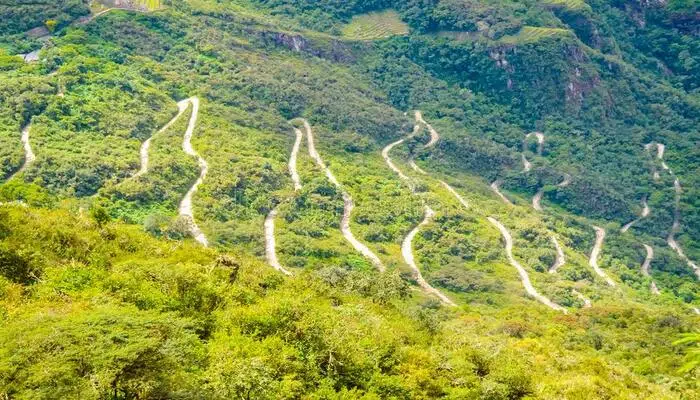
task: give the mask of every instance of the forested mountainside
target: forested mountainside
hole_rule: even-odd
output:
[[[700,375],[700,5],[697,1],[501,0],[89,0],[11,1],[0,4],[0,308],[0,397],[10,399],[358,399],[700,399]]]

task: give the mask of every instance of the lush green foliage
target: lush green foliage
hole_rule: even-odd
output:
[[[385,1],[192,0],[167,2],[153,14],[113,10],[85,23],[59,24],[34,64],[6,55],[39,44],[16,35],[0,35],[8,50],[0,53],[0,176],[8,178],[24,164],[20,130],[31,121],[31,144],[37,159],[0,188],[0,397],[19,398],[477,398],[484,399],[614,398],[695,399],[699,390],[692,337],[672,345],[698,325],[691,308],[700,306],[700,285],[690,268],[666,243],[675,214],[674,178],[644,145],[652,141],[666,143],[665,161],[681,183],[678,241],[691,259],[700,260],[699,105],[693,84],[696,39],[687,33],[692,4],[671,1],[667,8],[612,3],[421,0]],[[177,216],[177,206],[200,173],[196,160],[182,152],[183,137],[193,110],[191,105],[169,129],[159,131],[176,114],[175,102],[195,95],[201,100],[191,144],[208,164],[208,174],[193,197],[194,216],[213,248],[200,248],[190,238],[188,220]],[[424,204],[437,211],[434,220],[421,228],[412,245],[417,263],[425,279],[459,305],[451,310],[419,290],[401,252],[402,239],[422,220]],[[311,122],[316,148],[342,187],[336,188],[309,155],[305,138],[297,160],[302,188],[294,192],[287,165],[299,116]],[[539,292],[568,309],[567,316],[554,312],[526,296],[518,276],[504,255],[502,238],[486,217],[496,217],[513,233],[514,254]],[[380,149],[413,131],[413,109],[420,109],[442,137],[433,148],[423,149],[430,136],[426,129],[392,149],[391,158],[413,180],[415,192],[386,165]],[[366,23],[367,19],[395,26],[410,25],[411,33],[364,42],[343,38],[341,28]],[[340,235],[344,190],[355,200],[350,229],[388,268],[381,274]],[[276,207],[277,257],[294,275],[285,278],[264,263],[263,219]],[[592,224],[608,231],[598,264],[618,285],[611,289],[587,264],[595,238]],[[652,214],[623,234],[619,228],[641,214],[640,199],[647,198]],[[151,137],[148,172],[138,177],[140,144]],[[547,273],[556,256],[552,236],[561,244],[567,261],[556,274]],[[641,272],[645,243],[655,248],[649,277]],[[546,135],[542,153],[524,135],[537,129]],[[488,187],[496,179],[514,206],[506,206]],[[533,211],[530,198],[542,189],[544,212]],[[439,180],[449,183],[470,205],[464,208]],[[646,28],[636,25],[637,11],[648,17]],[[521,154],[533,164],[525,174]],[[637,39],[664,36],[657,44]],[[589,310],[577,292],[594,302]],[[651,64],[668,63],[665,74]],[[428,174],[410,168],[412,160]],[[654,281],[662,294],[649,292]],[[392,7],[398,14],[376,13]],[[568,174],[571,184],[558,187]]]

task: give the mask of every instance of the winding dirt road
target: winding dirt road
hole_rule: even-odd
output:
[[[19,174],[25,171],[36,159],[36,157],[33,151],[31,146],[30,139],[31,123],[29,123],[21,129],[21,142],[23,145],[24,155],[24,159],[22,164],[20,168],[15,172],[7,179],[8,181],[14,178]]]
[[[445,182],[441,180],[438,181],[458,200],[465,208],[469,208],[469,205],[467,201],[453,188],[448,184]]]
[[[207,247],[208,241],[205,235],[196,223],[193,213],[192,206],[192,199],[198,188],[204,180],[208,171],[208,165],[204,159],[193,149],[191,142],[192,136],[196,125],[199,109],[199,100],[196,96],[183,100],[177,104],[179,108],[183,103],[187,108],[187,103],[192,104],[192,111],[186,131],[184,135],[182,148],[186,154],[196,158],[200,169],[200,175],[193,185],[185,195],[180,204],[179,209],[179,215],[188,221],[191,233],[195,240]]]
[[[425,149],[432,147],[439,141],[440,137],[437,131],[428,123],[423,119],[421,111],[415,111],[415,119],[417,123],[416,125],[423,124],[427,128],[429,132],[431,137],[429,142],[424,146]]]
[[[390,151],[396,146],[401,144],[408,139],[415,137],[419,131],[420,127],[416,125],[412,133],[408,136],[392,143],[383,148],[381,154],[386,163],[392,171],[398,175],[401,180],[405,181],[413,193],[415,191],[415,187],[411,179],[402,172],[393,162],[390,157]]]
[[[292,151],[289,158],[288,167],[295,191],[298,191],[302,189],[301,180],[299,175],[297,171],[297,158],[300,148],[303,137],[302,131],[294,127],[295,137],[295,142],[293,146]]]
[[[538,293],[536,289],[533,286],[529,278],[527,271],[515,259],[512,252],[513,244],[512,238],[506,227],[493,217],[488,217],[488,220],[499,230],[505,241],[505,247],[507,258],[510,264],[515,267],[519,274],[524,287],[527,293],[531,296],[545,305],[557,311],[567,312],[565,308],[553,302],[546,297]]]
[[[501,180],[497,180],[492,183],[491,183],[490,187],[499,197],[504,203],[510,206],[513,206],[513,203],[507,198],[506,198],[500,190],[499,186],[503,183]]]
[[[528,172],[532,169],[532,165],[526,158],[524,154],[521,154],[521,158],[523,163],[523,172]]]
[[[285,275],[291,275],[291,272],[282,266],[278,259],[276,251],[275,228],[275,220],[280,205],[278,205],[270,211],[266,217],[264,224],[265,250],[266,259],[271,266]],[[302,131],[294,127],[295,137],[295,141],[289,158],[288,167],[295,191],[296,192],[302,189],[301,180],[297,171],[297,157],[303,137]]]
[[[650,209],[648,205],[646,197],[642,199],[642,201],[643,209],[640,217],[636,219],[633,220],[625,225],[621,228],[621,232],[624,233],[628,231],[632,226],[650,215]]]
[[[413,240],[422,227],[430,223],[434,217],[435,213],[427,204],[424,209],[424,219],[412,230],[411,230],[404,240],[401,247],[403,256],[406,262],[413,271],[413,275],[419,285],[425,292],[436,296],[444,303],[451,306],[457,306],[449,298],[433,287],[424,279],[415,261],[412,245]]]
[[[593,226],[596,232],[596,238],[595,243],[590,255],[589,264],[599,276],[603,278],[609,286],[615,287],[616,285],[614,281],[609,277],[605,273],[598,265],[598,259],[603,243],[606,233],[604,229],[596,226]]]
[[[641,267],[642,274],[647,277],[650,277],[650,269],[651,263],[654,257],[654,251],[652,247],[648,245],[644,244],[644,247],[646,251],[646,256],[644,261]],[[657,295],[661,294],[655,282],[653,280],[650,289],[653,294]]]
[[[657,151],[657,159],[661,161],[662,168],[670,174],[674,179],[674,189],[675,193],[674,206],[674,220],[670,231],[667,237],[667,243],[687,265],[691,267],[699,280],[700,278],[700,268],[696,263],[689,259],[675,239],[675,234],[680,230],[680,220],[681,216],[680,211],[680,200],[682,192],[682,188],[679,180],[664,161],[665,145],[661,143],[656,143]],[[654,143],[648,143],[645,147],[648,151],[652,148]]]
[[[188,101],[182,101],[177,103],[178,113],[165,125],[153,135],[143,142],[140,149],[140,169],[134,174],[134,178],[135,177],[141,176],[147,173],[148,169],[149,159],[149,152],[151,143],[154,136],[163,132],[170,128],[180,117],[188,107]]]
[[[407,265],[412,269],[414,277],[419,285],[426,293],[434,295],[440,299],[445,304],[452,306],[457,306],[449,298],[433,287],[424,279],[415,261],[412,246],[413,240],[422,227],[431,222],[435,212],[428,206],[424,204],[424,219],[405,237],[401,247],[403,257]],[[412,180],[401,171],[392,161],[390,157],[390,151],[396,146],[402,143],[406,140],[415,137],[420,131],[420,123],[429,126],[422,118],[420,111],[415,112],[416,123],[412,132],[409,136],[396,141],[388,145],[382,150],[381,154],[389,168],[397,174],[409,187],[412,192],[415,193],[415,186]],[[426,148],[435,144],[439,139],[439,135],[430,126],[431,135],[431,141],[424,147]],[[424,174],[426,173],[421,169],[411,160],[412,166],[415,170]]]
[[[384,272],[385,268],[380,259],[365,245],[356,239],[350,228],[350,224],[351,214],[354,207],[354,203],[351,196],[347,192],[342,189],[342,185],[337,180],[323,160],[315,147],[312,129],[308,121],[304,119],[299,119],[302,121],[307,134],[308,150],[311,157],[321,169],[323,169],[328,180],[341,191],[344,203],[344,210],[341,222],[341,231],[344,237],[353,247],[357,251],[370,260],[380,272]]]
[[[566,264],[565,255],[563,250],[555,236],[551,235],[550,238],[556,250],[556,255],[555,260],[553,264],[550,268],[548,272],[551,273],[556,273],[559,268]]]

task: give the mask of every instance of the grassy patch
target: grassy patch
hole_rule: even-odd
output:
[[[534,43],[546,38],[555,37],[573,37],[572,32],[566,29],[558,28],[537,27],[525,26],[515,35],[504,36],[500,41],[509,44],[517,44]]]
[[[387,11],[369,13],[353,17],[350,23],[344,27],[342,32],[344,37],[357,40],[374,40],[381,39],[397,35],[404,35],[408,34],[408,26],[400,18],[397,12],[393,10],[385,10]]]

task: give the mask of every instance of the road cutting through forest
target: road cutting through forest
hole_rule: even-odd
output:
[[[302,121],[307,134],[308,150],[311,157],[316,163],[325,173],[328,180],[341,191],[342,196],[344,203],[344,210],[341,222],[341,231],[345,239],[359,252],[365,257],[369,259],[376,268],[381,272],[386,269],[380,259],[365,245],[356,239],[350,228],[350,221],[352,212],[354,207],[354,203],[351,196],[345,191],[332,173],[330,169],[325,163],[315,148],[313,134],[311,127],[308,121],[304,119],[299,119]]]
[[[275,219],[277,215],[280,203],[267,214],[264,224],[265,248],[266,259],[271,266],[285,275],[291,275],[291,272],[282,266],[278,259],[276,251],[275,228]],[[288,165],[289,172],[293,183],[294,191],[297,192],[302,189],[301,180],[297,171],[297,158],[303,137],[303,133],[297,127],[294,128],[295,136],[295,141],[289,158]]]
[[[596,233],[596,237],[593,249],[592,249],[589,260],[589,265],[593,268],[596,273],[606,281],[609,286],[615,287],[616,285],[614,281],[599,267],[598,263],[598,259],[605,237],[606,233],[604,229],[593,225]]]
[[[188,101],[182,101],[177,103],[178,111],[176,115],[165,125],[159,130],[145,141],[142,144],[140,150],[140,169],[134,174],[134,178],[135,177],[141,176],[147,173],[148,169],[149,159],[149,153],[150,147],[152,140],[156,135],[166,131],[176,122],[185,111],[188,106]]]
[[[24,155],[24,159],[19,169],[8,177],[7,181],[11,180],[24,171],[37,159],[33,151],[31,146],[30,139],[31,123],[29,123],[21,129],[21,142],[23,146]]]
[[[185,134],[184,135],[182,148],[185,153],[195,158],[200,168],[200,174],[198,178],[185,195],[179,206],[179,215],[183,218],[187,220],[191,234],[198,242],[207,247],[209,243],[206,237],[197,224],[194,217],[192,207],[192,199],[198,188],[204,180],[208,171],[208,164],[193,148],[191,142],[192,137],[197,121],[199,109],[199,100],[196,96],[181,101],[178,106],[192,104],[192,111]]]
[[[681,216],[680,211],[680,200],[682,192],[682,188],[679,180],[664,161],[665,145],[660,143],[656,143],[657,151],[657,159],[661,161],[662,168],[670,174],[674,180],[674,189],[675,193],[674,206],[674,220],[670,231],[667,237],[667,243],[678,255],[686,264],[692,268],[698,279],[700,279],[700,268],[696,263],[689,259],[675,239],[675,234],[680,230],[680,220]],[[650,151],[653,146],[653,143],[649,143],[644,147]]]
[[[505,241],[505,247],[507,259],[512,266],[515,267],[519,274],[524,287],[527,293],[534,298],[552,309],[566,313],[567,312],[565,308],[553,302],[549,299],[538,292],[533,286],[529,278],[527,271],[515,259],[512,252],[513,244],[512,236],[504,225],[502,225],[499,221],[492,217],[488,217],[488,220],[499,230]]]

